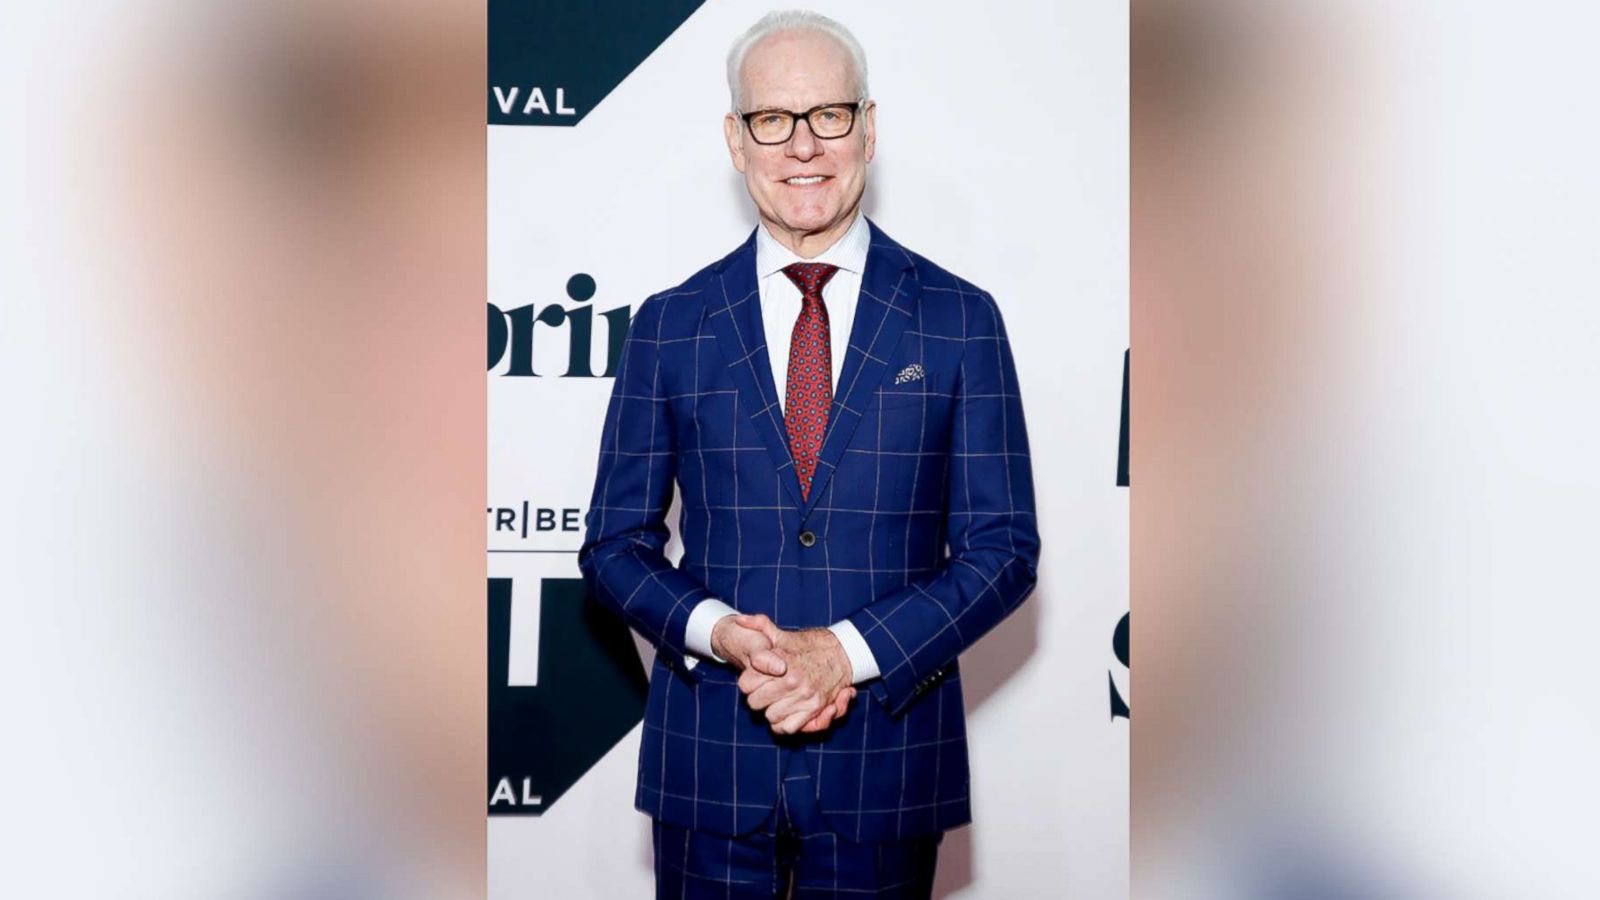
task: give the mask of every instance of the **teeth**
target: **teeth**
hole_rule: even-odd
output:
[[[797,177],[793,177],[786,179],[786,183],[793,185],[805,185],[816,184],[823,180],[823,176]]]

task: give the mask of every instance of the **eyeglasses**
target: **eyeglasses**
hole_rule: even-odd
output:
[[[847,136],[852,130],[861,102],[821,104],[802,113],[779,109],[768,109],[740,114],[754,140],[759,144],[768,145],[785,143],[791,138],[797,119],[804,118],[813,135],[820,139],[833,139]]]

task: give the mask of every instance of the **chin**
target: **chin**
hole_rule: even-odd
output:
[[[794,210],[785,215],[782,220],[789,227],[795,230],[809,232],[822,230],[833,224],[837,219],[839,210],[820,210],[814,207],[801,210]]]

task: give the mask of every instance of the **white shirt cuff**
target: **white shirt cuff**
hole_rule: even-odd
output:
[[[874,656],[869,646],[854,624],[846,619],[829,626],[829,630],[838,638],[852,666],[852,680],[855,685],[879,676],[880,672]]]
[[[728,662],[716,654],[712,648],[712,633],[717,622],[729,615],[737,615],[738,611],[717,598],[706,598],[698,603],[691,612],[685,631],[685,645],[687,652],[722,663]],[[685,667],[692,669],[700,661],[694,656],[685,655]]]

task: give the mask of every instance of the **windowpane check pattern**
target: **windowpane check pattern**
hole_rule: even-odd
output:
[[[824,820],[839,834],[857,841],[896,841],[931,835],[970,821],[966,737],[958,655],[1018,607],[1034,588],[1040,550],[1028,440],[1014,362],[999,308],[990,295],[900,246],[869,221],[871,243],[840,378],[833,391],[813,477],[805,489],[788,441],[764,335],[754,264],[754,235],[728,256],[641,304],[630,329],[604,422],[598,468],[579,564],[598,601],[618,614],[657,648],[644,724],[636,807],[665,823],[728,835],[748,834],[765,821],[779,799],[783,747],[802,747]],[[731,667],[708,662],[685,667],[684,628],[691,609],[712,595],[747,613],[765,613],[784,628],[823,627],[846,618],[861,631],[881,669],[841,720],[823,734],[777,738],[745,703]],[[664,557],[673,492],[681,498],[682,559],[676,567]]]

